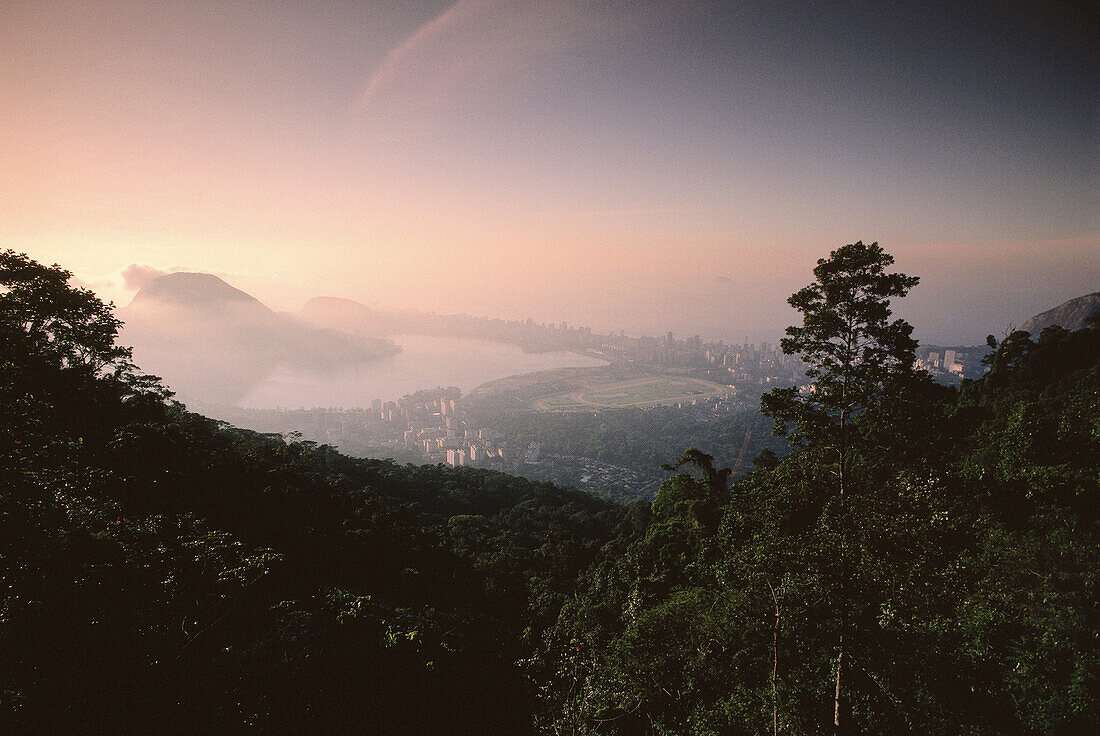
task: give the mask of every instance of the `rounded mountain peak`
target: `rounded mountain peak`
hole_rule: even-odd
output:
[[[177,272],[158,277],[141,289],[135,297],[135,301],[144,300],[153,300],[191,306],[204,306],[227,302],[258,302],[255,298],[244,292],[233,287],[218,277],[211,274],[192,272]]]

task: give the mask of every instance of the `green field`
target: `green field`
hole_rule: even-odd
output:
[[[647,376],[647,377],[612,383],[597,383],[572,391],[536,398],[531,402],[534,408],[545,411],[576,411],[597,408],[648,407],[717,396],[729,392],[728,387],[700,379],[682,376]]]

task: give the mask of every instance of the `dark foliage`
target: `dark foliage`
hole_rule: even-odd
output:
[[[717,525],[710,524],[713,473],[678,475],[663,485],[654,504],[636,507],[581,581],[546,639],[544,655],[557,672],[545,694],[544,718],[558,734],[835,734],[835,689],[840,633],[845,633],[843,732],[915,734],[1078,734],[1098,731],[1097,576],[1100,560],[1096,507],[1100,445],[1100,329],[1044,331],[1036,343],[1021,332],[994,346],[989,376],[955,391],[905,371],[907,329],[874,307],[902,359],[853,359],[850,366],[872,370],[849,377],[846,400],[843,372],[828,376],[824,394],[799,407],[796,393],[783,398],[804,446],[782,459],[761,452],[753,472],[730,487]],[[857,410],[846,418],[847,503],[837,504],[839,407],[853,405],[850,388],[856,383]],[[836,332],[821,317],[819,338]],[[832,364],[844,368],[843,350]]]
[[[519,666],[572,587],[572,580],[606,537],[622,512],[588,496],[491,472],[354,460],[310,443],[290,443],[229,427],[187,412],[150,378],[137,373],[126,350],[113,345],[118,323],[91,293],[68,287],[68,273],[8,252],[0,254],[0,349],[0,586],[0,731],[7,733],[204,733],[248,730],[277,733],[522,733],[531,729],[537,671]]]
[[[838,508],[836,435],[805,431],[804,447],[782,458],[765,448],[738,482],[705,449],[684,452],[654,500],[625,510],[577,493],[492,472],[350,459],[329,448],[241,431],[188,412],[113,343],[118,323],[92,294],[68,286],[68,274],[8,251],[0,260],[0,733],[217,733],[520,734],[814,734],[832,732],[838,632],[846,631],[848,729],[865,734],[1076,734],[1100,731],[1097,685],[1098,460],[1100,448],[1100,329],[1045,330],[1037,341],[1019,332],[994,345],[987,378],[949,390],[912,375],[900,382],[878,375],[849,422],[847,505]],[[901,354],[908,332],[893,328]]]
[[[708,417],[706,421],[672,407],[656,407],[649,409],[612,409],[591,413],[512,412],[488,416],[482,421],[521,446],[531,442],[541,442],[544,451],[562,455],[582,456],[629,468],[640,473],[653,474],[677,452],[669,448],[695,447],[715,458],[717,465],[734,468],[738,474],[747,469],[752,458],[766,448],[781,454],[787,451],[787,442],[770,434],[771,423],[754,410]]]

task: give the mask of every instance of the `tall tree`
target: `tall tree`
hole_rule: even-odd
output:
[[[22,342],[19,352],[35,354],[52,360],[58,367],[89,370],[93,375],[109,367],[129,367],[130,350],[114,343],[121,323],[112,313],[112,305],[103,303],[90,290],[70,285],[72,273],[58,266],[44,266],[12,250],[0,251],[0,336],[4,341],[5,352],[16,349],[12,341]]]
[[[891,321],[890,298],[905,296],[919,278],[886,271],[895,260],[876,243],[866,245],[860,241],[834,250],[827,259],[820,259],[814,269],[815,281],[792,295],[788,302],[803,315],[803,325],[788,327],[780,346],[787,355],[798,355],[807,366],[808,386],[773,390],[762,398],[761,411],[775,420],[777,434],[789,436],[792,442],[820,450],[818,454],[834,470],[837,483],[835,501],[838,536],[837,562],[840,622],[835,670],[834,729],[837,734],[847,733],[846,653],[851,644],[846,603],[852,593],[848,540],[849,527],[848,498],[852,491],[853,425],[862,416],[886,406],[914,374],[916,341],[911,337],[912,327],[901,319]]]

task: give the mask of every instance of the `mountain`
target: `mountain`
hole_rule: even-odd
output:
[[[492,321],[463,315],[443,315],[413,310],[382,310],[368,307],[358,302],[343,298],[322,296],[311,299],[293,316],[314,327],[334,329],[349,334],[379,338],[405,334],[440,335],[493,338],[486,334],[486,323]]]
[[[307,301],[297,316],[307,323],[317,327],[326,327],[350,334],[383,337],[399,333],[413,315],[404,315],[405,320],[400,313],[372,309],[356,301],[334,297],[317,297]]]
[[[409,334],[480,338],[522,344],[523,340],[507,333],[508,324],[504,320],[473,317],[465,314],[441,314],[411,310],[382,310],[371,308],[352,300],[333,297],[317,297],[308,301],[295,316],[314,327],[329,328],[356,335],[382,337]]]
[[[277,314],[258,300],[213,275],[181,272],[161,276],[139,291],[131,303],[117,312],[124,323],[123,340],[133,346],[135,362],[144,370],[159,375],[185,400],[230,404],[240,400],[255,385],[280,366],[317,371],[332,371],[395,353],[400,349],[390,340],[366,338],[306,325],[288,316]]]
[[[312,326],[330,328],[353,334],[380,338],[410,334],[470,338],[509,343],[534,352],[578,345],[578,335],[591,333],[574,328],[568,335],[559,334],[555,326],[536,324],[531,319],[525,322],[460,314],[442,314],[409,310],[382,310],[370,308],[352,300],[332,297],[320,297],[309,300],[295,316]]]
[[[1077,298],[1069,300],[1058,306],[1034,316],[1022,324],[1020,329],[1037,336],[1045,327],[1056,325],[1070,331],[1076,330],[1085,326],[1089,317],[1095,313],[1100,312],[1100,292],[1094,292]]]
[[[139,303],[154,301],[166,304],[174,304],[193,309],[217,309],[219,304],[234,303],[248,303],[266,309],[259,301],[245,292],[235,288],[216,276],[204,273],[177,272],[158,277],[139,291],[132,303]]]

